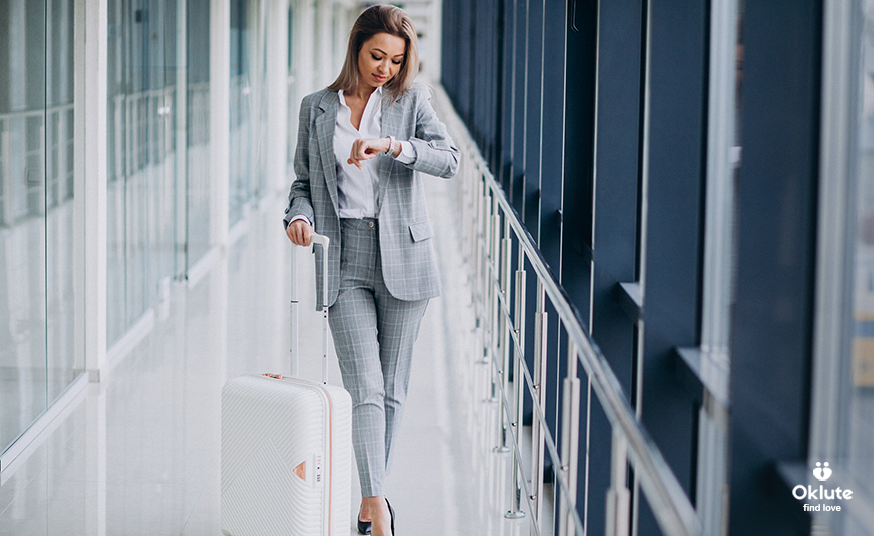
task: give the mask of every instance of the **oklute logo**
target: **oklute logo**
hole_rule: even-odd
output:
[[[817,461],[816,468],[812,471],[815,478],[820,481],[826,481],[832,475],[832,470],[828,466],[830,465],[826,462],[823,464]]]
[[[835,501],[852,500],[854,491],[838,487],[834,488],[828,488],[822,484],[816,488],[808,484],[807,486],[801,485],[795,486],[792,491],[794,497],[800,501]],[[827,481],[832,475],[832,471],[829,467],[828,463],[817,462],[815,467],[812,472],[814,477],[821,482]],[[805,511],[819,512],[826,511],[841,511],[841,505],[824,503],[814,504],[805,503],[803,507]]]

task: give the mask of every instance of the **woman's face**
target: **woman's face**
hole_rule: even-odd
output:
[[[358,56],[359,82],[367,86],[377,88],[385,84],[395,76],[404,58],[405,50],[405,39],[386,33],[378,33],[363,43]]]

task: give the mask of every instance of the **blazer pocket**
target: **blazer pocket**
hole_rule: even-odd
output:
[[[427,239],[433,237],[433,232],[429,221],[424,221],[409,226],[410,231],[413,242],[419,242]]]

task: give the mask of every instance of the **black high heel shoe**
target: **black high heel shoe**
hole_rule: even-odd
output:
[[[371,529],[372,521],[361,521],[360,519],[361,509],[359,512],[357,519],[357,527],[359,534],[363,535],[367,535],[371,534],[372,528]]]
[[[360,520],[360,509],[359,514],[357,518],[357,526],[359,534],[363,535],[367,535],[371,534],[372,530],[372,522],[368,521],[364,521]],[[392,535],[394,536],[394,523],[395,513],[387,498],[386,502],[390,512],[391,520],[391,527]]]
[[[392,536],[396,536],[395,535],[394,525],[395,513],[389,502],[387,498],[386,497],[386,502],[390,511],[391,521],[391,528]]]

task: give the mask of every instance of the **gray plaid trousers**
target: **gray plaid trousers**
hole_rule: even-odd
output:
[[[363,497],[383,496],[385,476],[389,472],[396,435],[401,419],[409,381],[413,348],[428,300],[404,301],[393,297],[386,287],[382,274],[378,223],[372,219],[342,219],[341,224],[340,285],[337,300],[330,308],[329,320],[344,384],[353,401],[353,442]]]

